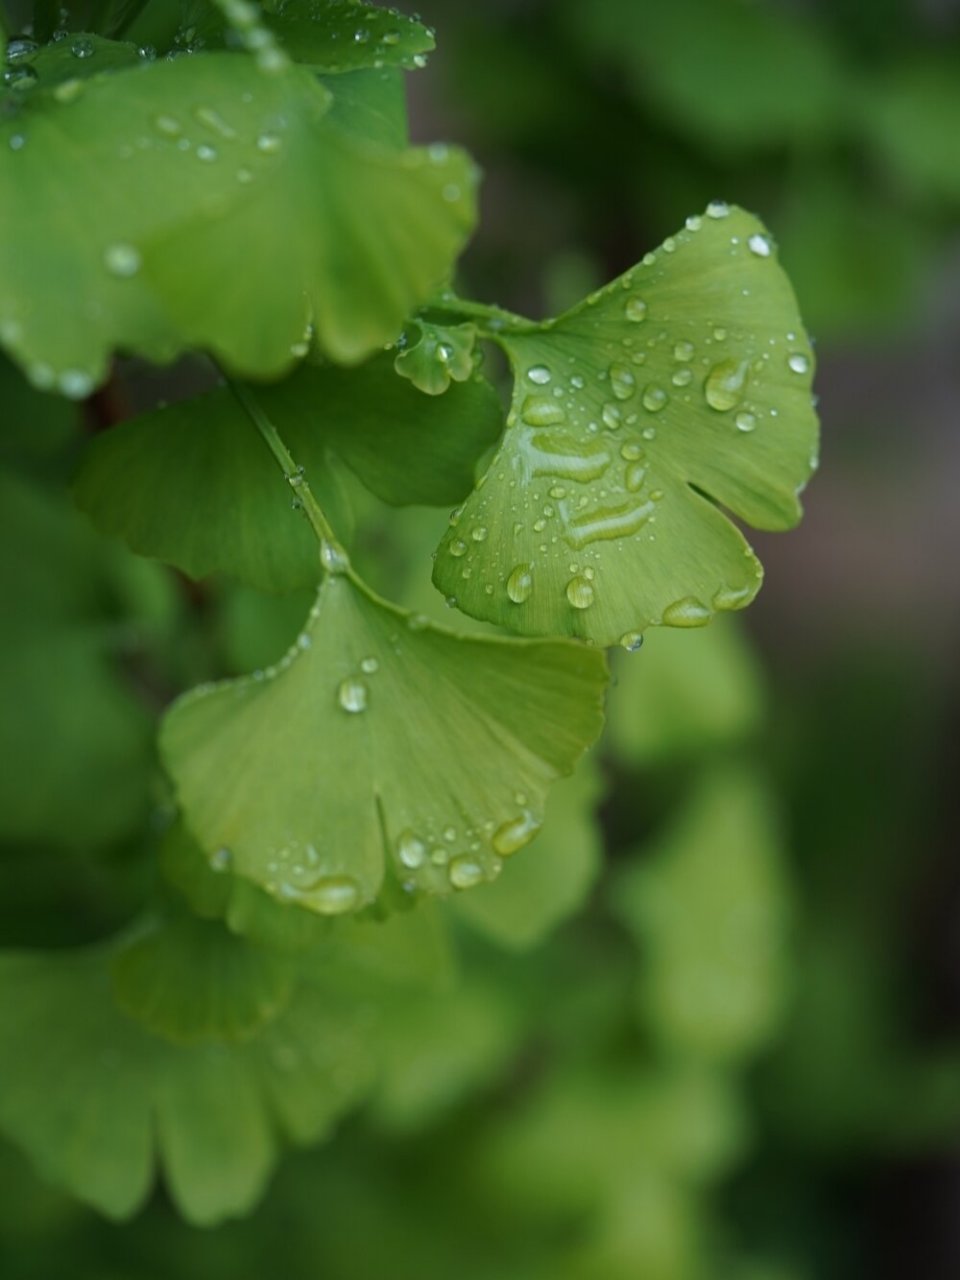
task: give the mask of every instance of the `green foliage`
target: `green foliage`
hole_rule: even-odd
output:
[[[464,1124],[448,1192],[502,1220],[518,1276],[685,1278],[705,1273],[715,1238],[707,1194],[747,1147],[738,1075],[774,1035],[781,1011],[786,904],[775,804],[764,781],[716,753],[748,748],[761,720],[759,685],[746,644],[730,629],[690,632],[754,599],[763,572],[734,519],[765,531],[790,528],[817,458],[812,352],[772,239],[754,216],[716,200],[639,263],[556,318],[535,322],[461,295],[450,285],[475,216],[473,162],[446,144],[409,147],[402,73],[423,66],[434,33],[414,18],[339,0],[131,5],[96,0],[34,13],[36,36],[12,39],[0,107],[0,382],[3,398],[0,589],[13,619],[0,643],[0,838],[0,1011],[0,1127],[50,1182],[114,1219],[141,1209],[158,1175],[187,1221],[211,1225],[254,1208],[285,1145],[315,1145],[361,1106],[369,1141]],[[653,763],[696,767],[652,840],[631,828],[617,871],[605,879],[602,805],[613,777]],[[810,93],[790,132],[817,139],[833,83],[813,41],[798,43],[790,75]],[[733,101],[695,123],[747,147],[789,126],[772,112],[756,139]],[[774,30],[725,5],[719,24],[744,22],[744,62],[784,46]],[[323,1245],[329,1274],[359,1275],[336,1214]],[[604,758],[583,760],[603,731],[609,672],[604,646],[623,645]],[[479,370],[491,346],[506,354],[513,386],[510,409]],[[510,1101],[472,1131],[463,1115],[499,1088]],[[488,1240],[467,1275],[510,1275]],[[350,1155],[345,1185],[396,1176]],[[681,17],[664,17],[653,35],[669,59]],[[685,120],[698,110],[689,83],[667,95]],[[63,899],[37,885],[48,865],[62,865]],[[465,615],[458,631],[434,620],[441,598]],[[64,898],[81,905],[75,933],[57,915]],[[680,630],[655,636],[648,660],[635,654],[648,627]],[[448,526],[415,509],[457,505]]]

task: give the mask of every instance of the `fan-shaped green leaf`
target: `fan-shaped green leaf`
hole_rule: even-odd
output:
[[[464,612],[526,634],[572,634],[604,644],[631,644],[648,625],[698,626],[714,611],[744,607],[758,591],[761,565],[721,507],[759,529],[784,529],[800,518],[799,493],[815,466],[817,427],[809,393],[813,357],[772,242],[754,217],[717,202],[629,272],[557,320],[538,325],[516,321],[492,332],[511,358],[516,385],[505,439],[477,490],[454,516],[437,556],[434,581]],[[480,528],[498,529],[497,538],[475,540]]]
[[[768,1039],[780,1019],[785,992],[787,906],[779,834],[769,795],[745,767],[729,764],[706,775],[675,822],[643,857],[626,871],[612,891],[615,908],[635,934],[644,952],[639,998],[644,1017],[664,1045],[709,1059],[730,1060],[749,1055]]]
[[[315,537],[300,512],[291,508],[290,494],[269,452],[229,390],[224,388],[137,418],[97,437],[90,445],[75,487],[76,501],[103,533],[124,539],[134,551],[170,562],[196,578],[221,569],[263,590],[285,591],[317,582],[320,569]],[[501,407],[493,388],[481,378],[457,386],[440,403],[426,397],[395,373],[388,353],[354,370],[305,364],[283,383],[256,390],[257,399],[283,437],[336,530],[345,538],[350,528],[349,504],[341,482],[338,458],[347,463],[373,491],[389,502],[445,505],[463,497],[473,484],[476,460],[500,433]]]
[[[162,916],[150,922],[143,932],[121,946],[113,957],[112,970],[116,997],[123,1011],[155,1033],[181,1043],[215,1039],[238,1041],[249,1039],[266,1023],[272,1020],[291,998],[294,974],[289,958],[237,938],[219,924],[196,918],[185,909],[175,910],[171,904]]]
[[[506,858],[531,839],[540,826],[547,785],[571,769],[600,730],[606,669],[602,654],[567,643],[528,643],[456,637],[378,601],[348,575],[327,577],[303,633],[279,664],[253,676],[192,691],[166,713],[160,746],[188,824],[204,848],[276,896],[325,914],[356,910],[376,899],[388,877],[410,889],[442,894],[493,879]]]
[[[300,1144],[318,1141],[373,1084],[380,1054],[378,1029],[385,1010],[392,1011],[421,973],[403,962],[411,943],[416,954],[421,921],[410,914],[383,924],[344,924],[339,942],[321,964],[302,968],[297,989],[283,1012],[245,1043],[206,1042],[181,1045],[153,1035],[119,1009],[112,995],[115,946],[52,953],[8,952],[0,955],[0,1129],[28,1152],[43,1174],[110,1216],[126,1217],[143,1203],[159,1164],[174,1200],[188,1220],[206,1224],[247,1211],[260,1196],[274,1164],[279,1136]]]
[[[267,377],[290,367],[312,323],[320,349],[339,361],[356,362],[396,336],[403,319],[446,276],[472,222],[473,171],[463,155],[451,150],[397,150],[368,142],[325,121],[330,95],[305,68],[263,75],[253,59],[232,54],[211,54],[152,63],[88,80],[70,103],[36,94],[0,133],[0,338],[36,384],[81,397],[100,379],[114,346],[163,361],[187,347],[207,347],[240,372]]]

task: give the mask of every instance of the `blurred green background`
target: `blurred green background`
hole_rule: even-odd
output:
[[[590,0],[421,0],[422,17],[438,30],[438,52],[409,85],[414,140],[445,137],[468,146],[485,170],[480,230],[463,264],[463,291],[532,315],[552,314],[632,264],[716,196],[751,208],[771,227],[817,345],[824,448],[799,531],[754,538],[768,581],[742,627],[721,620],[704,632],[651,635],[639,655],[618,655],[611,722],[592,777],[570,784],[598,797],[606,864],[598,875],[593,832],[569,820],[541,853],[556,860],[554,917],[564,917],[596,876],[590,905],[540,941],[508,923],[499,947],[479,903],[461,941],[465,979],[454,1001],[426,1007],[404,1067],[325,1147],[288,1157],[262,1206],[245,1222],[204,1231],[182,1224],[160,1192],[140,1219],[113,1226],[43,1185],[11,1147],[0,1148],[0,1273],[11,1280],[260,1277],[372,1280],[387,1273],[424,1280],[950,1280],[960,1274],[960,809],[954,741],[960,731],[960,503],[960,5],[946,0]],[[0,898],[3,945],[81,941],[124,919],[147,875],[133,863],[76,865],[54,906],[71,922],[50,932],[50,863],[14,861],[19,893]],[[429,596],[419,578],[398,589],[406,565],[423,561],[437,522],[415,514],[380,530],[375,516],[360,522],[366,573],[410,601]],[[276,645],[248,593],[224,588],[225,661],[239,669]],[[166,587],[115,563],[97,589],[160,634],[167,624]],[[118,714],[105,750],[117,764],[146,749],[142,726]],[[188,634],[177,674],[203,673]]]

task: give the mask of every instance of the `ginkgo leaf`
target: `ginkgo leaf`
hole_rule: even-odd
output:
[[[495,884],[483,886],[454,900],[451,907],[463,919],[505,947],[528,948],[540,942],[560,922],[582,906],[600,867],[602,839],[594,809],[603,786],[597,769],[585,760],[571,778],[558,782],[549,795],[543,829],[522,860],[518,860]]]
[[[379,924],[342,922],[340,939],[321,964],[300,965],[296,989],[283,1011],[242,1044],[214,1039],[181,1045],[154,1034],[124,1014],[114,999],[111,969],[118,963],[116,944],[54,952],[7,952],[0,954],[0,1129],[26,1151],[44,1175],[111,1217],[127,1217],[144,1202],[158,1167],[176,1204],[190,1222],[208,1224],[248,1211],[262,1193],[276,1159],[280,1139],[306,1145],[326,1136],[338,1118],[372,1088],[382,1061],[407,1070],[395,1048],[381,1049],[381,1024],[422,986],[422,969],[403,963],[408,951],[419,954],[419,911]]]
[[[376,899],[387,878],[412,892],[444,893],[495,878],[506,859],[531,840],[541,824],[545,793],[552,780],[569,772],[600,730],[607,667],[601,653],[564,642],[522,643],[455,636],[379,601],[348,573],[326,578],[305,629],[280,663],[257,674],[190,692],[169,709],[161,729],[161,750],[188,825],[206,851],[282,900],[297,902],[325,915],[357,910]]]
[[[240,373],[272,377],[292,365],[311,324],[320,349],[338,361],[357,362],[396,336],[404,317],[446,277],[473,221],[473,169],[463,154],[447,148],[401,150],[376,144],[325,120],[332,95],[303,67],[264,75],[251,57],[214,53],[149,63],[86,81],[70,102],[53,95],[28,95],[21,111],[0,126],[0,339],[36,385],[83,397],[103,375],[111,349],[118,347],[163,362],[188,347],[206,347]]]
[[[519,321],[491,331],[511,358],[515,382],[513,405],[504,440],[477,490],[455,514],[437,555],[433,581],[464,612],[525,634],[571,634],[605,644],[633,644],[648,625],[698,626],[715,611],[744,607],[757,593],[763,572],[743,536],[721,508],[759,529],[784,529],[800,518],[798,495],[815,466],[817,424],[809,393],[813,359],[788,281],[776,262],[776,250],[756,218],[718,202],[628,273],[558,319],[537,325]],[[496,528],[498,537],[476,541],[474,530]]]
[[[279,1013],[291,998],[294,984],[293,966],[286,956],[237,938],[221,925],[195,917],[185,908],[176,909],[171,905],[114,953],[111,966],[115,993],[121,1009],[152,1032],[182,1043],[216,1039],[239,1042],[250,1038]]]
[[[307,63],[319,70],[338,73],[366,68],[395,67],[414,69],[422,67],[435,44],[432,32],[418,21],[390,8],[360,8],[354,0],[287,0],[277,6],[276,12],[264,14],[265,21],[279,36],[285,49],[298,61]]]
[[[628,867],[612,889],[612,905],[634,934],[644,953],[638,1004],[647,1023],[665,1046],[708,1060],[730,1061],[752,1053],[771,1036],[782,1014],[786,985],[787,897],[777,821],[770,796],[749,770],[740,765],[723,765],[704,776],[680,815],[638,862]]]
[[[291,508],[291,494],[265,445],[229,389],[220,389],[147,414],[99,435],[91,442],[75,486],[75,499],[103,533],[123,539],[134,551],[170,562],[196,578],[221,570],[263,590],[284,591],[317,582],[320,570],[316,539],[301,513]],[[337,460],[347,463],[375,493],[390,502],[446,505],[463,497],[473,484],[477,459],[499,434],[502,420],[499,399],[490,384],[479,378],[457,386],[440,403],[425,396],[393,371],[391,355],[384,353],[356,369],[305,364],[281,384],[256,389],[254,394],[294,455],[338,535],[345,539],[349,532],[349,507]]]

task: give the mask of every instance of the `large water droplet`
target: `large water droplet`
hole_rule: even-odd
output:
[[[353,878],[345,875],[334,875],[320,880],[310,891],[310,902],[319,913],[334,915],[354,910],[359,904],[361,896],[359,886]]]
[[[619,407],[610,401],[602,406],[601,417],[604,424],[609,430],[616,430],[621,426],[622,420],[622,415]]]
[[[752,412],[746,411],[740,411],[735,418],[735,425],[739,431],[746,433],[752,432],[755,428],[757,424],[756,416]]]
[[[531,812],[527,811],[519,816],[505,822],[498,827],[493,834],[491,842],[496,853],[504,857],[509,857],[528,844],[540,830],[541,823]]]
[[[614,364],[610,366],[609,373],[611,389],[615,397],[621,401],[629,399],[635,394],[636,386],[634,374],[627,366],[620,364]]]
[[[734,610],[743,606],[750,598],[753,588],[747,586],[738,588],[723,587],[716,592],[712,598],[713,607],[718,610]]]
[[[633,492],[638,492],[642,486],[647,470],[646,464],[640,462],[634,462],[627,467],[625,473],[624,482],[628,491]]]
[[[523,604],[531,595],[533,588],[533,578],[531,566],[526,563],[515,565],[507,579],[506,589],[509,599],[516,604]]]
[[[730,214],[730,207],[727,202],[720,200],[714,200],[709,203],[706,210],[707,217],[717,220],[725,218]]]
[[[71,46],[71,53],[79,59],[86,59],[94,54],[94,47],[93,42],[88,38],[82,37],[75,40]]]
[[[380,665],[378,659],[374,656],[368,656],[361,660],[360,665],[361,670],[367,674],[375,674],[379,669]]]
[[[338,687],[337,696],[338,702],[344,711],[356,714],[364,711],[368,703],[368,688],[365,682],[355,677],[351,677],[342,681]]]
[[[426,858],[427,849],[425,844],[412,830],[405,830],[398,839],[397,849],[399,860],[406,868],[413,870],[422,866]]]
[[[673,352],[674,359],[680,362],[689,362],[694,359],[695,352],[695,348],[693,343],[687,340],[681,340],[674,345]]]
[[[665,625],[676,627],[690,628],[703,626],[707,624],[712,616],[710,611],[697,597],[689,596],[680,599],[669,605],[663,612],[662,620]]]
[[[564,422],[566,416],[562,407],[555,399],[544,396],[530,395],[525,399],[521,408],[521,416],[526,423],[533,426],[549,426]]]
[[[485,879],[483,867],[479,861],[467,854],[462,854],[452,859],[448,868],[449,881],[453,888],[462,890],[476,886]]]
[[[804,374],[808,372],[810,366],[808,357],[802,353],[791,353],[788,358],[788,366],[792,372],[799,374]]]
[[[585,610],[593,604],[595,596],[594,589],[590,581],[580,574],[572,578],[567,584],[565,590],[566,597],[571,606],[579,610]]]
[[[549,433],[543,432],[532,436],[527,450],[531,474],[535,476],[549,476],[586,483],[600,478],[611,464],[611,456],[601,440],[589,441],[580,441],[561,433]]]
[[[465,555],[467,550],[467,544],[462,539],[456,538],[451,540],[448,546],[449,554],[455,558],[459,558]]]
[[[648,502],[639,505],[632,503],[610,508],[598,508],[577,517],[568,523],[565,532],[568,541],[577,549],[596,541],[618,539],[638,532],[654,510],[652,504]],[[582,580],[575,578],[567,587],[567,597],[576,608],[587,608],[593,599],[593,591],[591,586],[586,604],[579,604],[571,595],[571,587]],[[584,577],[587,587],[590,582]],[[579,588],[574,593],[580,595]]]
[[[10,37],[6,49],[6,59],[8,63],[15,64],[30,61],[36,54],[39,48],[38,42],[27,36],[19,35]]]
[[[552,377],[551,372],[547,366],[543,365],[536,365],[527,370],[527,378],[533,383],[539,386],[547,385],[550,382]]]
[[[760,233],[755,233],[748,238],[748,247],[751,252],[757,256],[762,257],[770,257],[772,246],[768,237]]]
[[[742,398],[747,379],[749,364],[747,360],[739,361],[727,360],[714,365],[710,370],[704,383],[704,396],[709,406],[717,411],[726,411],[735,407]]]
[[[649,412],[658,412],[663,409],[668,402],[668,397],[666,391],[662,388],[655,384],[649,384],[644,390],[642,398],[643,407]]]
[[[633,653],[637,651],[642,647],[644,638],[642,633],[632,631],[624,633],[620,638],[619,643],[626,651]]]
[[[343,548],[337,543],[325,538],[320,542],[320,559],[323,569],[330,574],[343,574],[349,569],[349,560]]]
[[[638,323],[646,320],[647,310],[647,304],[641,297],[634,295],[627,299],[624,305],[624,314],[627,320],[634,323]]]

